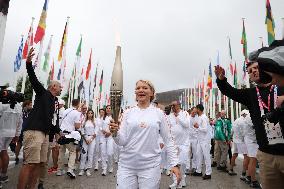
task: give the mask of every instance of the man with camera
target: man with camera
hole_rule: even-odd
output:
[[[61,126],[60,124],[61,136],[63,137],[67,135],[71,135],[73,132],[81,128],[81,114],[78,110],[80,106],[80,101],[79,99],[76,99],[72,100],[72,107],[67,109],[64,111]],[[74,142],[70,142],[63,144],[64,143],[57,142],[61,144],[60,146],[59,153],[58,165],[58,169],[56,174],[57,176],[61,176],[65,174],[65,172],[63,168],[64,166],[64,158],[66,150],[67,148],[69,152],[68,168],[67,173],[67,174],[70,178],[75,179],[76,177],[75,172],[74,174],[76,155],[76,149],[77,143],[75,146]]]
[[[23,131],[24,162],[20,172],[18,184],[18,189],[34,188],[37,182],[39,175],[40,170],[44,169],[44,166],[47,160],[48,142],[50,130],[53,126],[52,124],[53,114],[55,109],[54,105],[57,98],[55,97],[61,95],[62,88],[60,83],[56,81],[51,81],[47,89],[44,88],[37,78],[32,64],[32,59],[34,55],[34,48],[31,48],[29,51],[26,62],[26,67],[30,82],[36,94],[35,97],[34,106],[27,119],[26,125]]]
[[[283,137],[284,125],[278,126],[273,123],[265,126],[266,120],[262,117],[267,113],[273,111],[276,107],[276,103],[277,97],[283,95],[283,90],[273,85],[261,83],[257,59],[257,55],[253,58],[251,58],[247,65],[247,70],[251,81],[257,84],[254,88],[240,89],[234,89],[227,81],[225,75],[225,71],[222,67],[218,66],[215,67],[215,73],[217,77],[217,83],[218,87],[223,94],[236,101],[248,107],[254,127],[256,135],[257,143],[259,145],[259,149],[257,153],[257,158],[259,162],[260,170],[260,177],[262,186],[264,189],[271,188],[284,188],[284,184],[283,180],[284,174],[284,146]],[[284,116],[279,114],[279,118]]]
[[[19,104],[15,104],[13,108],[11,108],[10,104],[6,104],[0,103],[0,171],[1,169],[0,176],[0,189],[1,187],[1,183],[3,183],[8,182],[7,169],[8,169],[9,161],[9,157],[7,152],[10,142],[12,141],[16,143],[19,139],[20,133],[21,133],[22,123],[22,118],[21,107]],[[15,92],[13,88],[9,87],[6,89]]]

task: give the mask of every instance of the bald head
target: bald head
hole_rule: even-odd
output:
[[[52,93],[53,96],[60,96],[62,90],[62,86],[61,86],[60,82],[53,80],[52,80],[48,86],[48,90]]]

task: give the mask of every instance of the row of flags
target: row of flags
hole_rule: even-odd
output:
[[[87,84],[89,80],[89,99],[93,99],[96,98],[96,100],[102,101],[103,83],[103,69],[102,71],[99,83],[99,93],[97,98],[94,90],[97,86],[98,63],[97,65],[93,82],[91,80],[92,58],[92,49],[91,49],[88,63],[86,69],[82,65],[81,72],[81,76],[78,72],[80,67],[80,62],[82,46],[82,35],[76,52],[76,59],[69,84],[69,88],[71,92],[68,99],[76,98],[80,95],[80,91],[85,91],[84,81]],[[20,45],[14,63],[14,72],[18,72],[21,67],[21,62],[26,59],[29,49],[36,44],[40,43],[41,45],[38,55],[37,60],[33,63],[39,62],[33,67],[35,68],[41,66],[40,62],[41,58],[42,43],[45,37],[47,15],[48,5],[49,0],[45,0],[40,18],[35,35],[33,35],[33,29],[34,17],[32,20],[25,43],[24,42],[23,36],[22,36]],[[55,62],[53,58],[51,66],[50,63],[50,55],[52,47],[52,40],[53,36],[51,34],[48,44],[47,48],[44,53],[44,59],[42,67],[38,70],[48,73],[47,84],[51,80],[57,79],[62,82],[67,79],[65,78],[66,62],[66,49],[68,33],[69,16],[66,21],[58,55],[57,60],[60,64],[60,65],[56,79],[55,76]],[[93,89],[91,89],[91,84],[93,84]],[[105,100],[106,102],[109,100]]]

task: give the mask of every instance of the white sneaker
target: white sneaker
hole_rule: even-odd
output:
[[[91,176],[91,173],[89,169],[86,171],[86,176]]]
[[[169,189],[177,189],[177,184],[175,182],[173,183],[170,185],[169,184]]]
[[[76,175],[73,170],[69,168],[67,172],[67,174],[71,179],[75,179],[76,177]]]
[[[166,175],[168,176],[172,175],[171,174],[170,170],[168,169],[167,168]]]
[[[112,167],[110,168],[109,169],[109,173],[113,173],[113,167]]]
[[[95,163],[94,170],[97,171],[98,171],[98,163]]]
[[[107,172],[105,168],[102,173],[102,176],[106,176],[106,172]]]
[[[186,187],[186,178],[187,177],[183,176],[179,185],[181,185],[181,187]]]
[[[84,170],[80,170],[79,174],[77,175],[82,176],[84,175]]]
[[[56,176],[61,176],[65,174],[65,170],[58,169],[56,173]]]

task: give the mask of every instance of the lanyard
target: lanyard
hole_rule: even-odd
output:
[[[270,106],[271,94],[271,93],[274,88],[274,108],[276,107],[277,93],[277,86],[273,85],[272,85],[269,92],[268,100],[267,104],[263,101],[259,91],[259,89],[260,88],[256,87],[257,95],[258,100],[261,113],[261,116],[265,115],[264,114],[264,109],[265,107],[268,111],[269,113],[271,110],[271,104]]]

